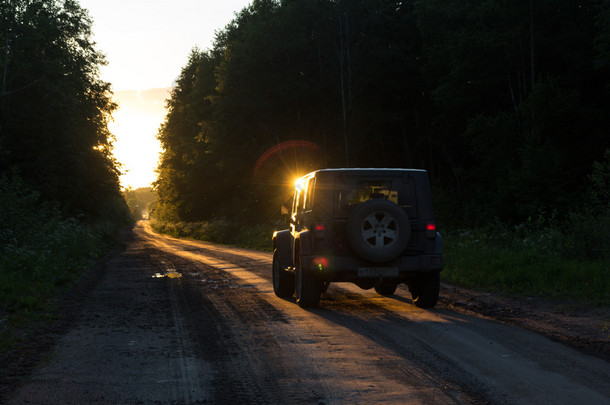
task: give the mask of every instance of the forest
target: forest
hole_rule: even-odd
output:
[[[116,106],[112,99],[110,84],[99,79],[99,68],[106,62],[91,40],[91,19],[77,1],[33,0],[0,1],[0,325],[0,353],[4,348],[6,328],[26,319],[38,310],[45,308],[56,289],[73,282],[115,243],[117,230],[130,223],[129,210],[119,187],[120,167],[112,155],[112,137],[107,125]]]
[[[448,228],[472,227],[495,221],[512,226],[537,218],[565,220],[586,206],[590,215],[607,214],[610,158],[610,0],[406,0],[255,0],[218,33],[212,49],[193,49],[167,104],[168,114],[158,133],[163,149],[156,185],[160,200],[153,215],[163,221],[197,221],[225,217],[250,224],[278,219],[278,206],[289,196],[292,178],[322,167],[400,167],[428,169],[435,192],[437,216]]]
[[[100,217],[112,213],[114,207],[108,200],[119,196],[119,167],[112,154],[112,136],[106,126],[116,106],[111,98],[110,84],[99,80],[99,67],[105,63],[102,54],[95,49],[91,37],[91,19],[76,1],[11,1],[0,4],[2,27],[0,34],[2,51],[0,57],[1,88],[0,99],[0,169],[4,176],[18,176],[45,200],[57,202],[67,214]]]

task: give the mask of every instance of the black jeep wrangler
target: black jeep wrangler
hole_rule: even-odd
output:
[[[297,181],[289,220],[291,229],[274,232],[272,239],[274,252],[272,269],[274,292],[279,297],[291,297],[296,290],[296,303],[302,307],[317,307],[322,293],[326,291],[331,282],[352,282],[364,289],[374,288],[380,294],[388,296],[394,294],[399,283],[407,283],[414,302],[417,307],[433,307],[439,298],[440,274],[444,264],[440,234],[436,231],[430,185],[426,171],[410,169],[325,169],[309,173]]]

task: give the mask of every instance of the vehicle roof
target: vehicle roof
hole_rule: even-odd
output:
[[[320,169],[307,174],[303,177],[311,176],[317,173],[333,173],[331,172],[340,173],[349,173],[365,175],[378,175],[389,174],[408,173],[412,173],[416,172],[421,173],[426,173],[426,170],[420,169],[391,168],[328,168],[326,169]]]

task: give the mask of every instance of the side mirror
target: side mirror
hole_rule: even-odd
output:
[[[289,224],[291,223],[291,209],[284,205],[281,205],[280,209],[281,215],[284,221]]]

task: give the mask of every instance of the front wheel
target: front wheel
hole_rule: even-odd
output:
[[[414,305],[420,308],[430,308],[435,306],[438,300],[440,288],[440,272],[436,271],[419,274],[411,280],[408,283]]]
[[[277,296],[281,298],[291,297],[294,293],[295,289],[295,281],[294,276],[281,268],[279,258],[280,256],[278,250],[276,249],[273,255],[272,273],[273,279],[273,285],[274,291]]]
[[[321,295],[322,283],[312,274],[305,269],[303,269],[301,257],[298,251],[295,258],[296,272],[295,278],[296,284],[296,303],[302,308],[318,307]]]

